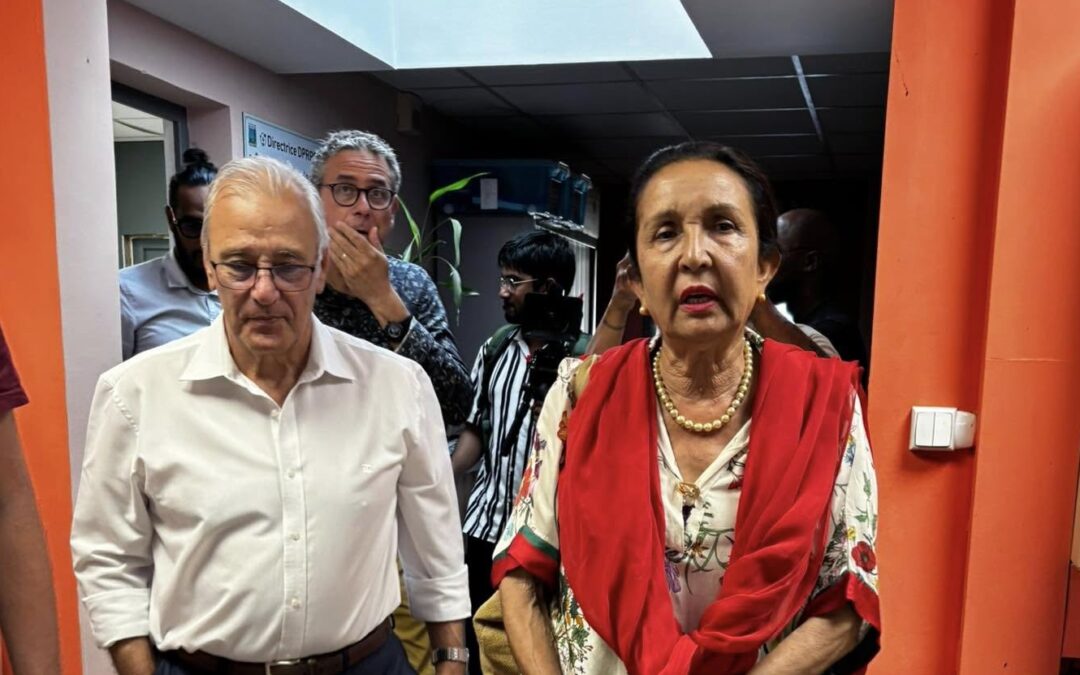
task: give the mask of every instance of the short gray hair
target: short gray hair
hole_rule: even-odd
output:
[[[315,224],[318,238],[318,255],[316,265],[320,263],[329,242],[329,236],[321,200],[313,185],[296,169],[278,160],[263,155],[233,160],[223,166],[210,187],[205,206],[204,224],[201,235],[201,246],[208,252],[210,230],[216,205],[220,200],[232,197],[279,197],[287,193],[294,195]]]
[[[392,147],[383,139],[375,134],[359,130],[339,130],[330,133],[321,143],[312,160],[310,179],[313,184],[318,185],[322,183],[325,177],[325,164],[331,158],[342,151],[366,151],[384,159],[388,167],[391,181],[391,187],[395,192],[399,191],[401,183],[401,169],[396,155]]]

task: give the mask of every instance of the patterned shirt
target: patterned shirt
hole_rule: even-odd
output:
[[[204,291],[192,285],[171,251],[167,256],[126,268],[119,273],[123,359],[183,337],[211,324],[221,311],[220,301],[216,292]]]
[[[682,479],[663,420],[661,408],[656,406],[658,423],[657,458],[665,518],[665,571],[675,616],[684,632],[695,628],[721,588],[736,534],[734,529],[753,421],[745,424],[694,483],[701,490],[691,508],[686,508],[675,489]],[[835,480],[831,505],[831,526],[823,538],[826,551],[816,584],[807,602],[827,593],[846,598],[862,618],[877,614],[878,574],[875,550],[878,519],[876,478],[861,409],[857,399],[840,469]],[[495,558],[500,558],[517,535],[523,536],[559,563],[559,529],[556,496],[569,406],[568,385],[579,360],[566,360],[560,368],[560,381],[552,389],[539,418],[529,461],[511,518],[496,548]],[[627,672],[619,658],[587,622],[560,563],[557,588],[549,603],[550,626],[563,673],[578,675],[621,675]],[[798,615],[786,629],[759,650],[760,660],[801,623]],[[861,646],[850,655],[855,661],[864,658]],[[864,622],[861,635],[865,637],[871,627]]]
[[[472,388],[468,372],[460,357],[448,323],[447,315],[432,279],[422,267],[388,256],[390,282],[413,318],[408,333],[395,350],[373,313],[363,301],[327,287],[316,299],[314,313],[324,324],[368,341],[378,346],[393,350],[421,365],[433,383],[445,423],[453,425],[465,420],[472,398]]]

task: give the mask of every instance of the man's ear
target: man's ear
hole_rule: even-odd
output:
[[[319,264],[315,271],[316,278],[315,281],[317,295],[322,293],[326,287],[326,282],[330,267],[330,259],[329,248],[324,250]]]
[[[210,291],[218,290],[218,285],[208,249],[208,246],[201,244],[202,254],[202,260],[208,283],[208,287]]]
[[[817,271],[821,265],[821,255],[818,251],[810,250],[811,251],[806,251],[803,257],[803,270],[809,272]]]

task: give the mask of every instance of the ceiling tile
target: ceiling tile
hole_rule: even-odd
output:
[[[846,173],[864,173],[869,174],[880,173],[882,168],[882,155],[876,154],[838,154],[834,155],[834,160],[837,170]]]
[[[805,134],[753,135],[730,137],[716,137],[710,139],[742,150],[752,155],[783,155],[816,154],[823,152],[823,145],[815,133]]]
[[[883,106],[887,99],[888,76],[884,73],[856,74],[820,76],[807,77],[807,82],[815,107]]]
[[[445,114],[453,116],[464,115],[484,115],[513,114],[513,110],[497,97],[487,90],[481,87],[466,87],[464,88],[430,89],[416,92],[426,104]]]
[[[475,86],[476,83],[457,69],[451,68],[442,68],[438,69],[424,69],[377,71],[370,73],[383,81],[398,89],[407,90],[447,87],[464,87]]]
[[[654,93],[666,107],[675,111],[710,110],[769,109],[801,107],[806,105],[797,77],[787,77],[708,80],[675,80],[647,82],[646,86]]]
[[[831,151],[836,154],[869,154],[882,153],[884,137],[880,134],[859,134],[833,133],[828,136],[828,141]]]
[[[465,116],[457,117],[455,121],[468,129],[494,136],[533,137],[544,133],[543,127],[531,118],[521,115],[511,115],[509,116]]]
[[[659,111],[660,107],[655,101],[639,84],[632,82],[615,83],[498,87],[494,91],[525,112],[538,115],[561,114],[587,114]]]
[[[818,108],[818,115],[827,137],[837,133],[873,133],[880,134],[884,132],[885,109],[881,107],[869,107],[865,108]]]
[[[801,56],[800,60],[805,74],[881,73],[889,71],[890,55],[887,51],[867,53]]]
[[[641,113],[635,114],[583,115],[563,115],[544,118],[545,126],[550,126],[563,133],[582,138],[683,136],[684,132],[678,123],[663,113]]]
[[[795,75],[795,70],[789,57],[765,57],[756,58],[701,59],[633,62],[627,64],[641,78],[647,80],[707,78],[756,77],[778,75]]]
[[[786,133],[815,133],[811,117],[806,109],[787,110],[704,112],[690,112],[676,113],[676,118],[680,121],[690,134],[696,137]]]
[[[596,63],[470,68],[467,72],[481,82],[491,86],[555,84],[626,81],[631,79],[631,75],[617,63]]]

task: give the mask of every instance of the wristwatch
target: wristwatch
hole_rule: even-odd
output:
[[[408,315],[405,319],[399,322],[388,322],[383,328],[384,334],[388,340],[394,343],[401,342],[407,334],[413,320],[412,316]]]
[[[469,661],[469,649],[462,647],[446,647],[434,649],[431,658],[433,666],[447,661],[458,662],[467,664]]]

